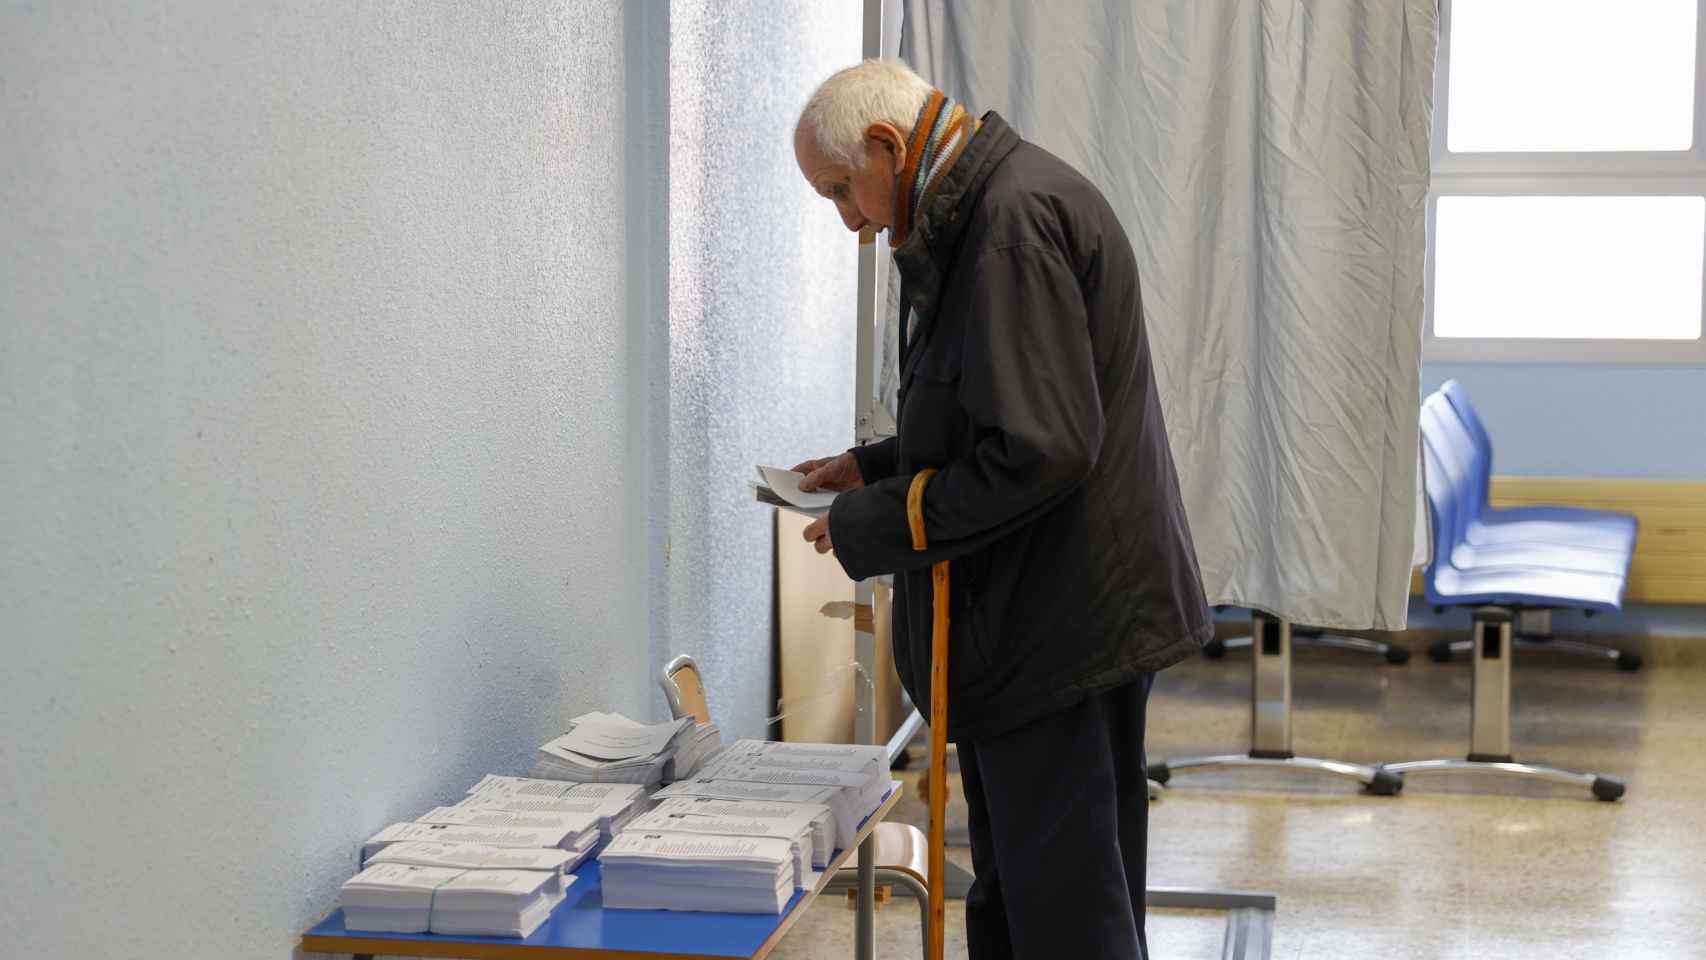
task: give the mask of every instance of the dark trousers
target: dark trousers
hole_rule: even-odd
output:
[[[1052,960],[1056,958],[1142,960],[1148,955],[1144,935],[1147,781],[1143,746],[1146,704],[1151,678],[1145,677],[1001,735],[958,746],[976,879],[966,900],[969,955],[974,960]]]

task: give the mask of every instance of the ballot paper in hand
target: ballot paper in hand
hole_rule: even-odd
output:
[[[759,466],[760,482],[753,484],[758,501],[814,516],[822,516],[828,512],[836,496],[832,491],[804,491],[800,489],[800,481],[804,479],[804,474],[775,467]]]

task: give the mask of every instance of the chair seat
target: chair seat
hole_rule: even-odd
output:
[[[874,831],[876,838],[876,863],[885,868],[901,870],[911,873],[921,882],[928,882],[928,839],[925,833],[913,825],[896,822],[884,822]]]
[[[1480,545],[1466,542],[1457,544],[1451,551],[1451,565],[1465,571],[1489,570],[1510,567],[1566,570],[1620,576],[1626,575],[1632,556],[1632,550],[1604,549],[1559,543],[1522,541]]]
[[[909,824],[886,821],[877,825],[873,832],[875,839],[875,867],[880,870],[893,870],[909,873],[922,884],[928,883],[928,838],[921,830]],[[856,859],[850,858],[840,869],[844,873],[855,872],[857,868]]]
[[[1632,554],[1636,540],[1637,526],[1636,517],[1615,512],[1557,506],[1533,506],[1486,510],[1481,518],[1469,522],[1466,532],[1467,542],[1479,546],[1513,543],[1549,543]]]
[[[1493,604],[1499,605],[1591,610],[1609,612],[1620,608],[1626,580],[1623,575],[1555,569],[1512,566],[1462,570],[1448,564],[1436,569],[1431,566],[1425,582],[1428,602],[1442,606]]]

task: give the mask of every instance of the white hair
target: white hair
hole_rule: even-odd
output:
[[[934,88],[906,66],[898,63],[868,60],[837,72],[824,81],[812,95],[801,112],[796,129],[812,131],[820,151],[836,162],[858,168],[863,167],[865,156],[863,144],[866,129],[873,123],[886,122],[908,134]]]

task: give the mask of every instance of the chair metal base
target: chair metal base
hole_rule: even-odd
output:
[[[1523,649],[1547,649],[1560,653],[1614,662],[1620,670],[1631,672],[1639,670],[1644,662],[1640,654],[1621,650],[1605,645],[1574,640],[1520,635],[1513,638],[1516,646]],[[1429,643],[1428,654],[1432,661],[1442,663],[1450,661],[1454,655],[1471,652],[1474,647],[1474,640],[1442,641]]]
[[[1163,784],[1167,784],[1173,773],[1182,769],[1208,767],[1250,767],[1323,772],[1357,780],[1371,793],[1378,795],[1395,795],[1401,791],[1404,782],[1398,774],[1385,772],[1381,767],[1313,757],[1272,757],[1243,754],[1229,754],[1192,757],[1159,762],[1149,765],[1148,777]]]
[[[1259,641],[1251,643],[1250,747],[1247,753],[1201,756],[1149,764],[1148,777],[1165,785],[1176,770],[1198,767],[1258,767],[1325,772],[1358,780],[1373,794],[1390,795],[1400,792],[1403,780],[1398,775],[1382,773],[1377,767],[1334,760],[1296,756],[1292,748],[1291,710],[1292,702],[1291,652],[1294,633],[1292,624],[1257,614],[1252,616],[1252,637]],[[1352,638],[1333,637],[1331,643],[1338,646],[1340,641],[1355,641],[1355,650],[1375,642]]]
[[[1509,761],[1468,759],[1440,759],[1383,764],[1380,769],[1401,776],[1446,772],[1486,774],[1532,778],[1588,788],[1597,799],[1614,802],[1624,794],[1627,786],[1617,779],[1589,773],[1580,773],[1550,766]]]
[[[1539,779],[1588,788],[1599,800],[1612,801],[1621,797],[1626,789],[1620,780],[1589,773],[1580,773],[1549,766],[1516,762],[1512,755],[1511,716],[1511,688],[1512,660],[1516,649],[1535,644],[1522,644],[1514,633],[1521,611],[1495,606],[1476,607],[1472,614],[1472,639],[1467,642],[1473,662],[1469,752],[1466,759],[1424,760],[1382,764],[1381,771],[1400,776],[1446,772],[1467,772]],[[1570,642],[1549,640],[1544,646]]]
[[[1332,634],[1321,631],[1293,627],[1292,640],[1299,645],[1335,649],[1380,655],[1393,665],[1402,665],[1410,660],[1411,652],[1407,647],[1353,636]],[[1235,649],[1249,649],[1253,644],[1252,636],[1242,636],[1218,640],[1212,640],[1205,644],[1203,654],[1212,659],[1223,657],[1227,651]]]

